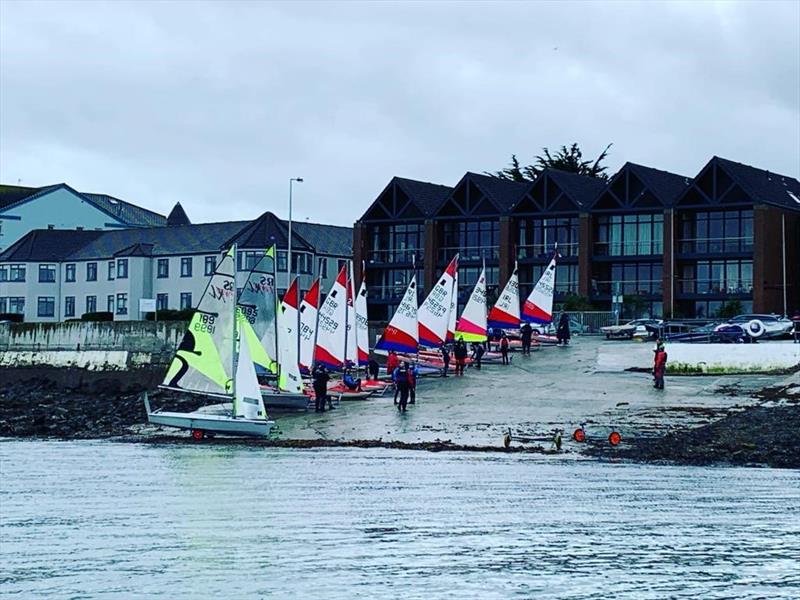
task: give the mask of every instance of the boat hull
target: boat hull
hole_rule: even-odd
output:
[[[242,418],[234,418],[229,415],[217,414],[219,405],[213,405],[209,411],[199,410],[187,413],[173,412],[157,410],[151,411],[148,399],[145,395],[145,406],[147,410],[148,420],[151,424],[191,431],[200,431],[214,434],[251,437],[267,437],[274,426],[274,421],[264,420],[253,420]]]
[[[265,407],[270,408],[305,410],[309,407],[310,398],[306,394],[288,393],[280,393],[270,390],[262,390],[262,399]]]

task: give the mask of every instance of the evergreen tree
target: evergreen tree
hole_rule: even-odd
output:
[[[547,147],[542,149],[543,154],[535,157],[534,163],[522,167],[516,155],[512,155],[510,166],[498,172],[486,172],[486,174],[503,179],[514,181],[533,181],[545,168],[553,168],[586,176],[593,177],[606,181],[610,178],[606,173],[607,167],[601,164],[606,158],[611,145],[610,143],[595,160],[584,160],[582,153],[577,143],[573,143],[570,147],[563,146],[553,155]]]

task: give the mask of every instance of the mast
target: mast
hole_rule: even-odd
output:
[[[277,393],[280,393],[280,380],[281,366],[280,362],[279,333],[278,312],[281,309],[278,297],[277,278],[277,250],[276,250],[273,262],[273,284],[275,292],[275,325],[274,329],[275,335],[275,343],[276,355],[274,359],[276,366],[276,384],[275,386]],[[289,275],[287,271],[287,289],[288,287],[288,279]]]
[[[238,350],[237,346],[238,338],[238,312],[236,292],[236,278],[238,270],[238,247],[235,242],[232,246],[233,258],[233,272],[234,294],[234,300],[232,303],[233,316],[232,325],[233,329],[232,342],[232,381],[231,389],[232,399],[232,417],[236,418],[236,376],[238,364]]]

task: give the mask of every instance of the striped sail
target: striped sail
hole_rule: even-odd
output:
[[[486,284],[485,275],[485,268],[483,268],[470,297],[457,324],[455,333],[456,339],[462,339],[467,342],[482,342],[487,340]]]
[[[275,267],[275,248],[274,246],[264,252],[249,274],[238,299],[239,321],[242,336],[248,341],[253,362],[273,373],[277,373],[277,349]]]
[[[453,279],[453,291],[451,297],[451,302],[448,320],[447,337],[447,342],[452,342],[455,338],[455,333],[457,322],[458,294],[458,273],[456,269]]]
[[[299,331],[300,339],[300,350],[299,361],[301,371],[310,373],[312,367],[314,350],[315,336],[317,324],[317,316],[319,304],[320,286],[320,280],[318,277],[313,283],[311,287],[305,295],[299,309],[300,315],[300,327]]]
[[[369,348],[368,341],[369,335],[368,328],[367,305],[367,292],[364,280],[362,280],[359,290],[355,300],[355,310],[357,334],[358,354],[358,366],[366,366],[369,361]]]
[[[553,296],[555,283],[556,263],[556,255],[554,255],[529,296],[524,304],[522,312],[522,319],[528,323],[548,324],[552,322],[552,316]]]
[[[317,338],[314,357],[316,363],[320,363],[331,369],[341,369],[344,364],[344,356],[346,328],[347,265],[343,265],[325,300],[320,308],[318,317]]]
[[[453,282],[458,266],[458,253],[451,261],[418,310],[419,332],[419,342],[421,346],[432,347],[438,347],[446,340],[451,304],[451,298],[453,291]]]
[[[234,251],[232,247],[226,252],[216,268],[201,298],[184,336],[168,369],[162,385],[194,392],[229,395],[233,393],[234,324],[236,301],[236,293],[234,263]]]
[[[514,270],[510,278],[501,293],[497,301],[490,311],[488,317],[488,326],[505,329],[519,329],[520,325],[520,310],[518,276],[518,270],[516,264]]]
[[[298,363],[298,328],[299,324],[297,304],[298,294],[298,283],[296,277],[285,294],[278,311],[278,337],[279,359],[280,365],[278,383],[280,390],[299,394],[302,390],[302,383]]]
[[[355,310],[355,297],[353,276],[348,278],[347,287],[347,324],[346,361],[348,365],[354,367],[358,365],[358,339],[357,322]],[[351,264],[351,273],[352,271],[352,262]]]
[[[416,274],[411,280],[405,293],[398,307],[375,347],[382,350],[410,353],[416,353],[418,349],[417,291],[416,282]]]

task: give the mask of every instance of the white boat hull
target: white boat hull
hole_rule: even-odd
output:
[[[225,435],[256,437],[267,437],[275,423],[268,420],[253,420],[242,418],[235,418],[227,414],[215,414],[221,411],[218,407],[225,405],[212,405],[206,412],[202,409],[187,413],[171,412],[158,410],[152,411],[145,393],[144,400],[149,422],[152,424],[186,430]]]
[[[297,409],[307,409],[309,404],[309,398],[306,394],[300,393],[279,392],[272,390],[262,390],[262,397],[265,407],[270,408]]]

